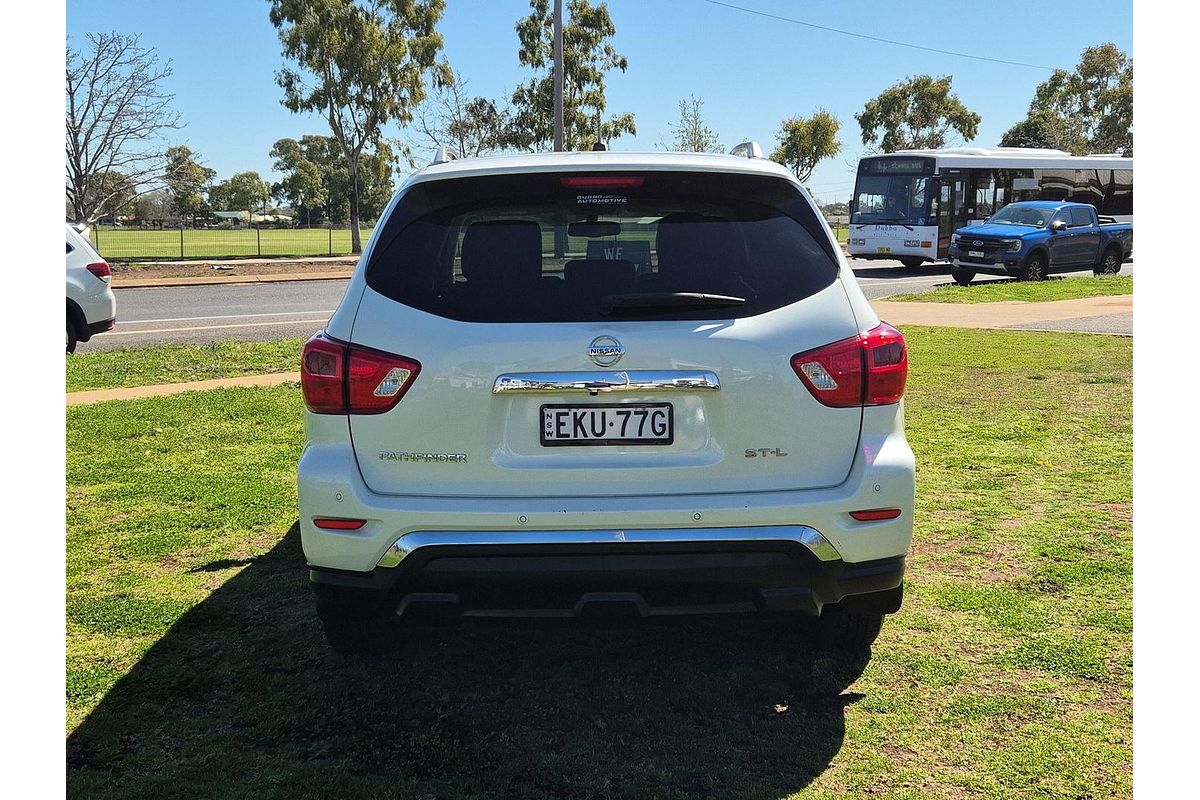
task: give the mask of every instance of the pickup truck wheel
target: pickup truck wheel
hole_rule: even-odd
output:
[[[974,278],[976,273],[970,271],[955,269],[951,270],[951,276],[957,285],[968,286]]]
[[[1047,279],[1046,270],[1045,257],[1040,253],[1033,253],[1027,259],[1018,276],[1020,280],[1029,281],[1041,281]]]
[[[1103,255],[1099,264],[1097,264],[1093,271],[1095,275],[1099,276],[1104,275],[1115,275],[1120,272],[1121,264],[1120,256],[1116,248],[1109,248]]]

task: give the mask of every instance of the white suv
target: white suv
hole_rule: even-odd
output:
[[[110,284],[111,270],[107,262],[101,257],[87,238],[75,230],[68,224],[66,228],[66,353],[73,353],[78,342],[86,342],[95,334],[112,329],[115,325],[116,311],[115,298]]]
[[[857,647],[873,642],[884,616],[900,608],[905,557],[913,531],[914,460],[902,427],[907,355],[903,337],[874,314],[814,203],[787,170],[759,157],[586,151],[439,162],[412,175],[392,198],[327,329],[307,341],[301,359],[307,442],[298,467],[301,539],[325,632],[334,646],[364,647],[400,614],[439,608],[467,615],[578,615],[615,606],[644,615],[705,611],[782,610],[808,614],[829,641]]]

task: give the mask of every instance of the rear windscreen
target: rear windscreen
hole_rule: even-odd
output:
[[[763,313],[798,301],[832,284],[839,270],[835,255],[817,217],[795,186],[780,178],[712,173],[646,172],[616,175],[542,173],[440,180],[417,184],[404,195],[382,227],[365,275],[372,289],[410,307],[451,319],[480,322],[511,322],[737,318]]]

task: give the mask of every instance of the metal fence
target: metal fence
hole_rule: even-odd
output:
[[[328,226],[314,227],[296,226],[288,228],[250,225],[233,228],[171,227],[155,228],[98,226],[89,229],[89,236],[101,255],[110,260],[180,260],[288,256],[323,256],[346,255],[352,252],[349,228]],[[836,218],[829,219],[839,242],[846,242],[848,225]],[[364,225],[361,229],[361,239],[365,246],[373,228]]]
[[[249,225],[231,228],[177,227],[150,228],[103,226],[90,227],[89,236],[101,255],[110,260],[172,260],[249,257],[342,255],[351,253],[351,237],[349,228],[328,226],[316,227],[284,227]],[[361,238],[364,245],[371,234],[372,227],[362,226]]]

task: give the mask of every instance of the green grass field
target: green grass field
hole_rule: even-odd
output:
[[[91,232],[91,240],[105,258],[114,260],[147,259],[169,260],[176,259],[275,256],[312,256],[349,254],[351,250],[350,229],[257,229],[185,229],[181,234],[180,230],[150,230],[105,227]],[[372,229],[364,227],[361,231],[362,242],[366,244]]]
[[[899,295],[886,298],[891,301],[970,303],[1009,301],[1041,302],[1103,296],[1128,295],[1133,293],[1133,276],[1104,276],[1100,277],[1056,278],[1040,282],[1006,281],[977,283],[969,286],[945,285],[925,293]]]
[[[911,368],[906,412],[909,437],[918,459],[917,525],[903,610],[889,619],[868,658],[815,650],[789,620],[729,618],[608,626],[481,623],[422,631],[384,656],[347,659],[329,652],[312,610],[296,528],[295,465],[304,439],[298,388],[233,389],[67,408],[67,791],[72,797],[117,797],[658,798],[1126,798],[1131,796],[1131,349],[1127,338],[1027,332],[908,328]]]
[[[185,345],[163,344],[140,348],[100,351],[66,356],[66,392],[194,381],[299,370],[303,338],[272,341],[252,342],[229,340],[203,345]]]

